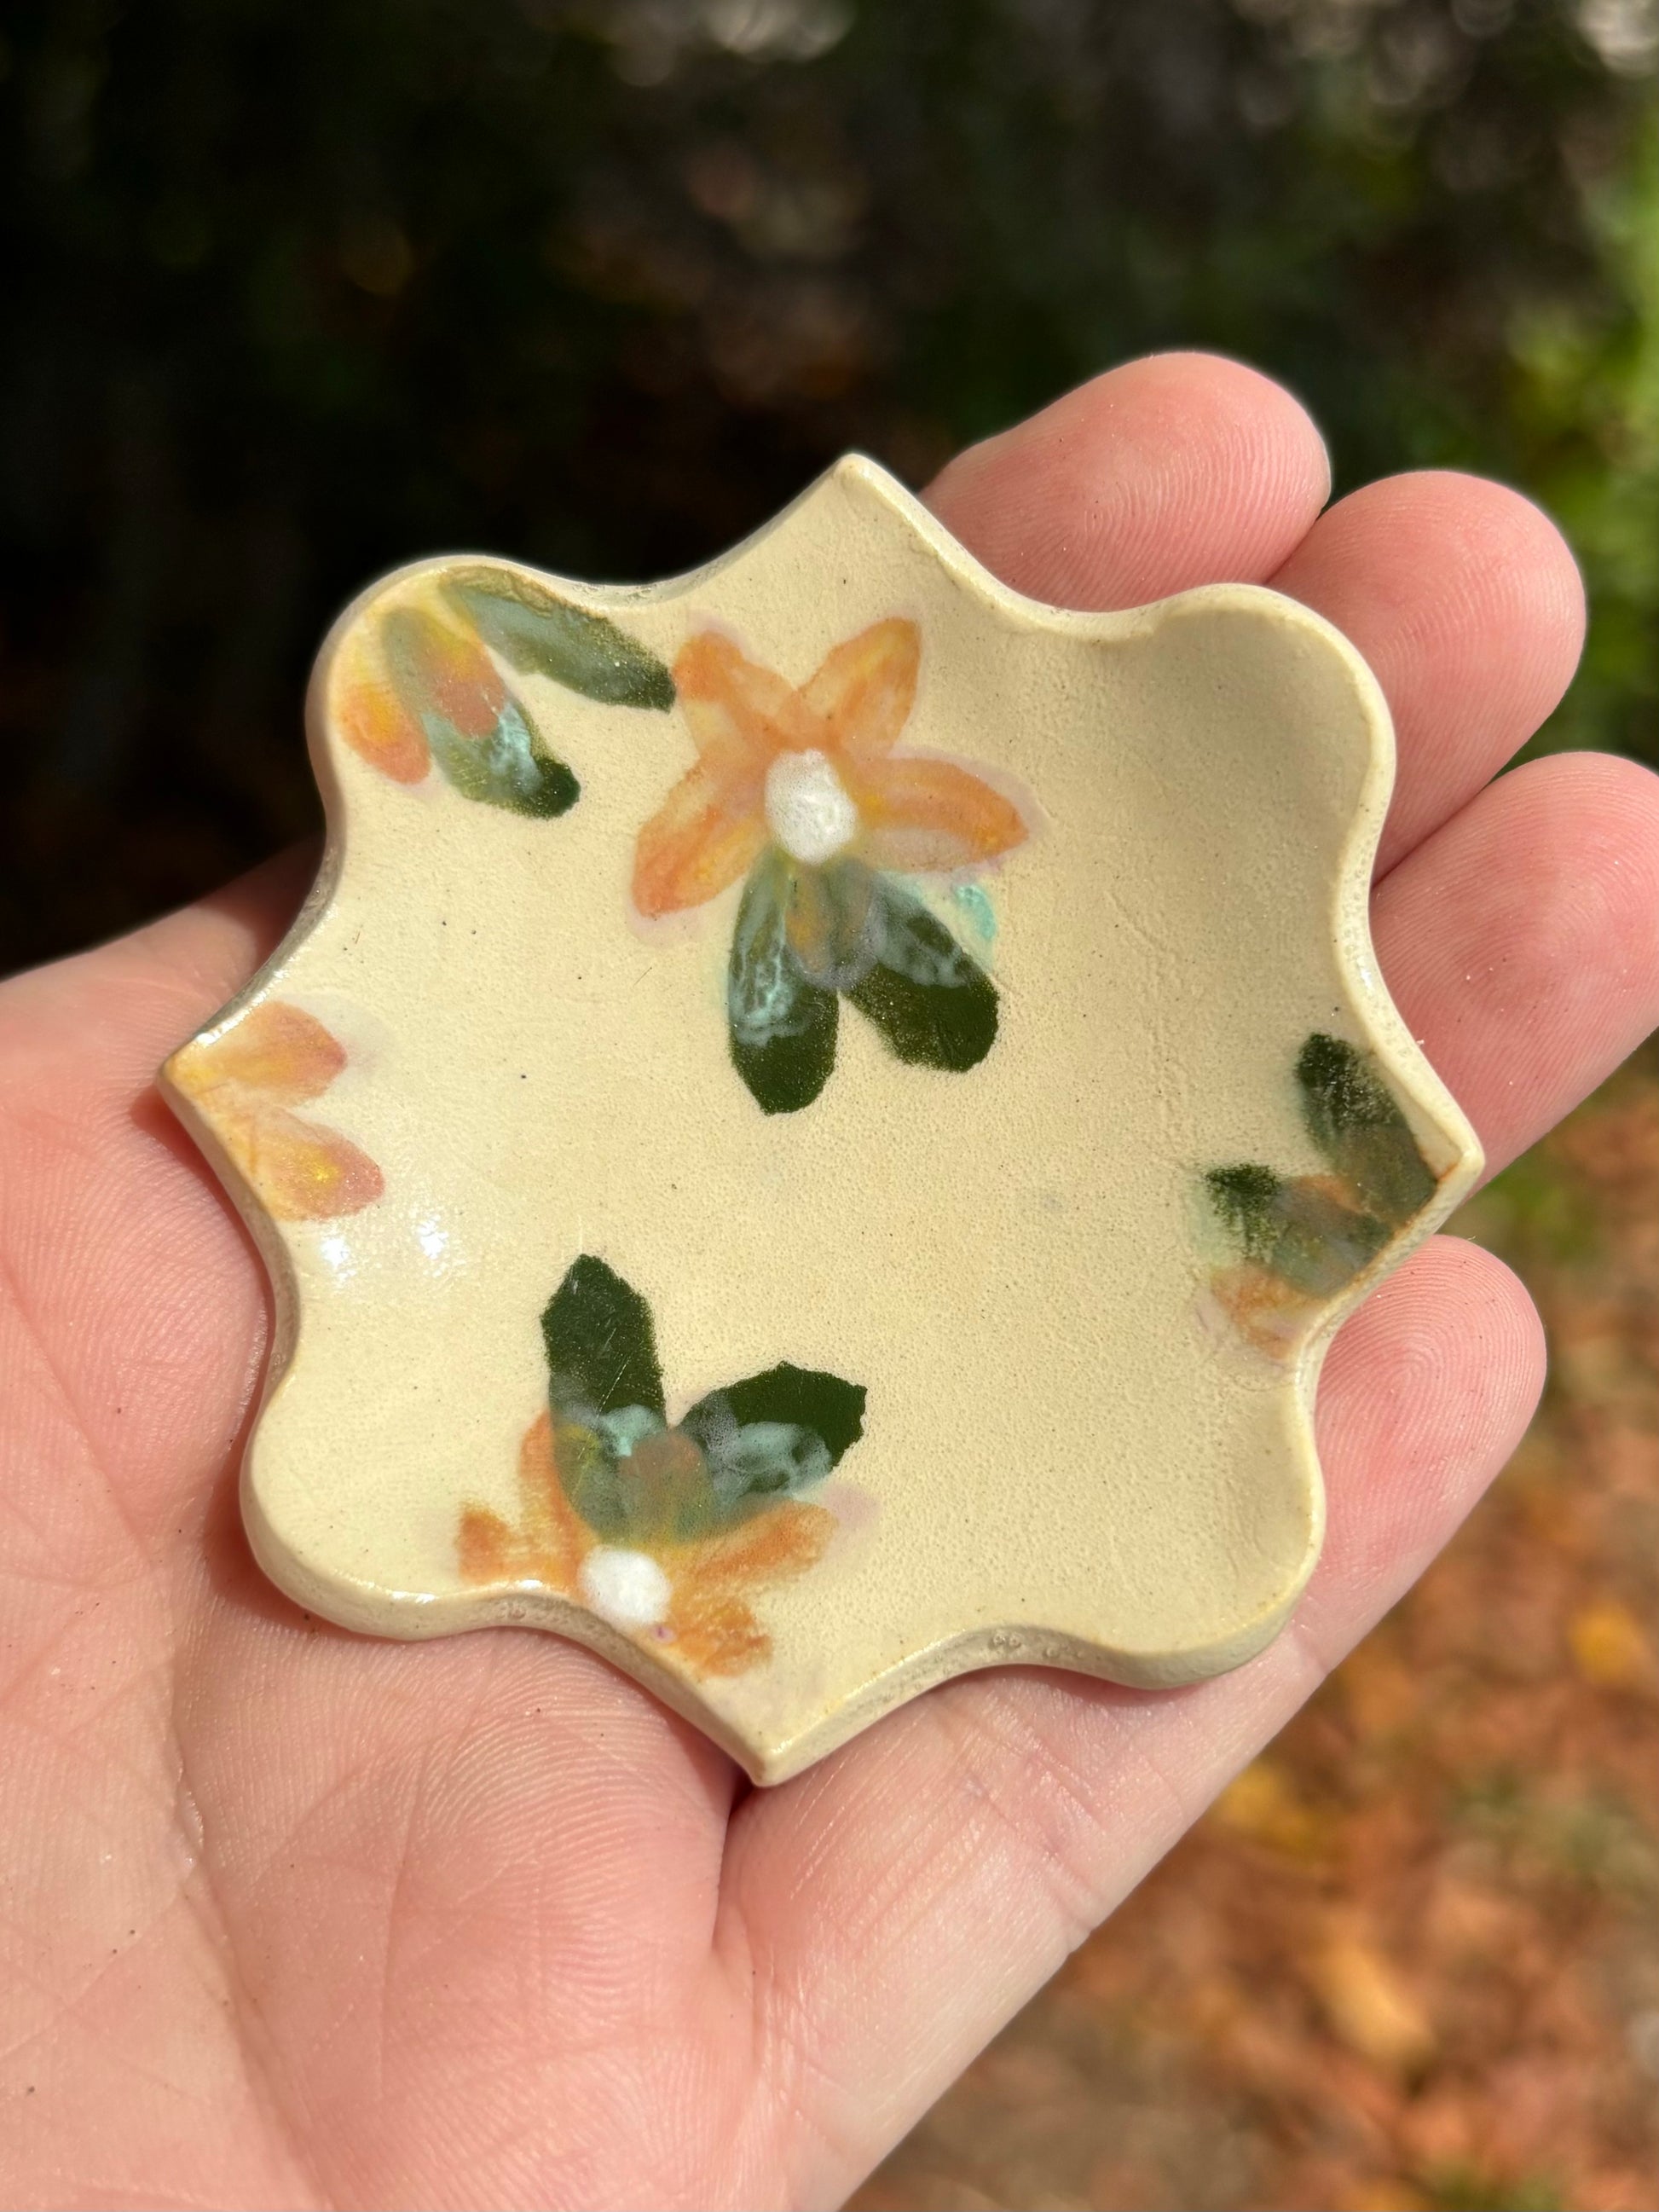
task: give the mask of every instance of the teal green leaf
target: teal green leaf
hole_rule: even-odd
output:
[[[743,1425],[768,1421],[798,1424],[816,1432],[823,1440],[834,1467],[862,1434],[867,1391],[827,1371],[803,1369],[791,1363],[784,1363],[732,1385],[723,1394],[737,1420]]]
[[[954,1072],[970,1070],[987,1056],[998,1033],[998,996],[990,979],[929,908],[890,878],[877,879],[882,920],[879,957],[866,978],[846,992],[850,1002],[878,1029],[891,1050],[902,1061]]]
[[[608,618],[554,596],[542,586],[505,569],[483,567],[453,574],[444,580],[444,594],[463,611],[486,642],[515,668],[550,677],[565,687],[603,703],[665,710],[675,702],[675,686],[669,667]]]
[[[823,1370],[807,1370],[787,1363],[702,1399],[686,1415],[680,1427],[702,1449],[722,1516],[732,1520],[782,1497],[799,1495],[823,1480],[862,1433],[866,1390]]]
[[[428,712],[420,718],[434,758],[448,781],[465,798],[534,817],[554,818],[569,811],[580,795],[580,785],[571,769],[545,750],[515,701],[507,700],[489,737],[476,741],[463,737],[440,715]]]
[[[734,930],[727,978],[727,1012],[731,1054],[738,1072],[762,1110],[769,1115],[798,1111],[817,1098],[835,1064],[838,1021],[836,994],[808,978],[789,943],[787,924],[790,871],[781,855],[770,851],[758,860],[746,883]]]
[[[645,1300],[599,1258],[585,1254],[572,1264],[543,1314],[541,1324],[550,1373],[550,1395],[554,1410],[596,1428],[600,1417],[636,1409],[663,1421],[665,1408],[651,1311]],[[612,1427],[611,1443],[620,1441],[619,1432]],[[596,1434],[596,1446],[605,1449],[605,1441]]]
[[[1388,1223],[1346,1204],[1310,1179],[1281,1179],[1265,1165],[1241,1164],[1211,1170],[1206,1177],[1212,1206],[1245,1259],[1259,1263],[1309,1297],[1328,1297],[1345,1287],[1375,1256],[1392,1235]]]
[[[1296,1074],[1303,1093],[1304,1121],[1316,1146],[1368,1212],[1396,1226],[1422,1210],[1435,1194],[1436,1180],[1421,1155],[1403,1113],[1369,1059],[1351,1044],[1322,1032],[1309,1036],[1297,1059]]]
[[[398,608],[385,617],[380,635],[390,672],[399,696],[419,720],[442,774],[462,797],[537,817],[557,817],[575,803],[580,787],[569,768],[548,752],[477,641],[459,636],[417,609]]]
[[[732,1421],[729,1430],[719,1420],[717,1409],[709,1415],[708,1439],[703,1448],[717,1510],[724,1522],[740,1519],[765,1505],[808,1491],[830,1474],[831,1464],[826,1446],[815,1431],[790,1424],[759,1423],[741,1426]]]
[[[613,1459],[626,1459],[653,1437],[662,1431],[667,1425],[661,1415],[645,1406],[629,1403],[610,1413],[598,1414],[593,1422],[593,1429]]]

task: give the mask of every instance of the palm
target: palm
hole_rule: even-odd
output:
[[[784,1790],[748,1794],[726,1760],[598,1660],[557,1640],[504,1632],[415,1648],[357,1640],[302,1616],[258,1577],[240,1541],[233,1474],[262,1358],[265,1293],[248,1245],[149,1086],[157,1060],[233,989],[286,922],[301,884],[291,866],[101,951],[6,986],[2,1297],[7,1476],[0,1498],[0,2086],[6,2202],[700,2204],[834,2202],[1127,1889],[1442,1543],[1525,1423],[1540,1370],[1536,1326],[1520,1286],[1483,1253],[1444,1239],[1402,1270],[1342,1334],[1321,1394],[1333,1527],[1325,1564],[1291,1632],[1249,1668],[1198,1692],[1151,1699],[1032,1672],[976,1677],[933,1693]],[[1618,1060],[1659,1013],[1659,786],[1626,763],[1562,757],[1482,788],[1559,693],[1577,649],[1577,584],[1560,541],[1523,501],[1469,480],[1424,477],[1372,488],[1317,520],[1323,465],[1307,421],[1281,392],[1225,364],[1171,358],[1122,370],[946,472],[933,496],[945,519],[1012,582],[1073,605],[1121,605],[1224,576],[1274,580],[1332,615],[1373,659],[1401,726],[1401,781],[1376,904],[1377,945],[1397,998],[1501,1164]]]

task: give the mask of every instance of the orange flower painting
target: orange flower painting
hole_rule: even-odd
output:
[[[650,1310],[644,1299],[599,1258],[585,1254],[572,1265],[541,1317],[550,1378],[549,1405],[525,1437],[519,1462],[520,1517],[516,1526],[487,1506],[464,1506],[456,1536],[459,1571],[471,1585],[529,1583],[571,1599],[692,1678],[740,1674],[769,1658],[772,1641],[752,1609],[757,1595],[801,1576],[820,1561],[838,1525],[835,1514],[809,1499],[863,1432],[865,1390],[828,1373],[784,1364],[705,1396],[669,1424]]]
[[[989,978],[903,878],[957,875],[1007,854],[1030,835],[1020,808],[985,779],[945,758],[896,750],[915,701],[922,641],[914,622],[890,617],[835,647],[803,688],[747,658],[728,637],[710,629],[692,636],[674,661],[673,683],[699,757],[638,835],[631,888],[635,909],[647,920],[702,905],[744,878],[728,972],[728,1022],[732,1061],[764,1112],[797,1111],[817,1097],[834,1065],[841,996],[870,1020],[901,1060],[963,1073],[988,1054],[997,1031],[997,995]]]
[[[175,1088],[192,1102],[269,1212],[280,1220],[327,1219],[358,1212],[383,1195],[383,1177],[375,1162],[338,1132],[293,1111],[325,1092],[348,1064],[345,1050],[321,1022],[296,1006],[265,1000],[210,1042],[191,1042],[173,1054],[167,1069]]]
[[[526,1433],[520,1455],[520,1521],[515,1528],[490,1510],[475,1505],[464,1508],[457,1540],[461,1574],[470,1584],[527,1581],[577,1601],[695,1678],[738,1674],[769,1658],[772,1640],[757,1619],[750,1601],[762,1591],[799,1576],[819,1560],[838,1524],[822,1506],[792,1501],[728,1529],[678,1542],[656,1542],[649,1548],[603,1544],[570,1505],[560,1472],[559,1444],[550,1415],[544,1412]]]

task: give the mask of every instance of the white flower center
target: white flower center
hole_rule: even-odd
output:
[[[793,859],[808,865],[822,865],[850,843],[860,827],[857,811],[830,759],[818,750],[781,752],[769,769],[765,787],[765,806],[768,823],[779,844]]]
[[[581,1565],[579,1580],[582,1595],[596,1613],[613,1626],[626,1631],[654,1626],[664,1619],[671,1597],[671,1585],[660,1565],[647,1554],[629,1549],[600,1547],[589,1553]]]

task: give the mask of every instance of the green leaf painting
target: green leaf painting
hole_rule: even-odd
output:
[[[1212,1278],[1212,1287],[1236,1322],[1263,1348],[1279,1352],[1288,1349],[1321,1304],[1344,1290],[1431,1200],[1437,1186],[1401,1110],[1372,1061],[1352,1044],[1320,1031],[1306,1038],[1294,1068],[1304,1125],[1331,1172],[1319,1176],[1285,1177],[1263,1164],[1245,1162],[1211,1169],[1204,1178],[1211,1211],[1238,1256],[1239,1266]]]
[[[1310,1180],[1283,1180],[1264,1167],[1243,1165],[1212,1170],[1207,1179],[1214,1209],[1237,1238],[1243,1255],[1310,1297],[1326,1297],[1342,1288],[1380,1250],[1390,1234],[1386,1224],[1336,1197]]]
[[[568,1270],[541,1318],[557,1464],[566,1498],[583,1522],[606,1544],[642,1547],[683,1544],[736,1525],[778,1502],[799,1498],[822,1482],[862,1434],[865,1389],[826,1372],[783,1364],[704,1396],[674,1425],[667,1422],[651,1311],[642,1297],[598,1257],[583,1255]]]
[[[835,989],[812,981],[788,940],[788,901],[793,886],[787,865],[779,854],[767,853],[757,865],[744,887],[732,939],[728,966],[727,1012],[731,1057],[751,1095],[768,1115],[797,1111],[816,1100],[835,1066],[838,1027],[838,1001]]]
[[[1386,1223],[1398,1225],[1422,1209],[1433,1194],[1436,1180],[1422,1158],[1399,1105],[1370,1063],[1351,1043],[1317,1032],[1308,1038],[1298,1057],[1296,1076],[1303,1095],[1304,1121],[1318,1149],[1370,1212]]]
[[[437,716],[423,716],[423,726],[436,762],[451,785],[465,798],[537,817],[555,817],[567,812],[580,796],[580,785],[570,768],[545,751],[514,702],[508,700],[488,738],[478,743],[468,743]]]
[[[769,1498],[800,1495],[827,1475],[861,1433],[865,1391],[831,1375],[784,1364],[701,1400],[684,1417],[680,1428],[703,1452],[717,1500],[723,1510],[746,1510]]]
[[[576,803],[580,785],[501,676],[492,652],[516,671],[550,677],[568,689],[606,705],[665,709],[676,697],[672,676],[660,661],[609,619],[566,602],[503,567],[477,565],[437,572],[394,587],[387,599],[371,605],[344,639],[336,660],[329,693],[331,725],[345,744],[392,781],[422,782],[434,763],[453,788],[467,800],[536,818],[557,817]]]
[[[795,1111],[816,1100],[834,1067],[838,1038],[837,994],[872,1023],[896,1057],[907,1064],[963,1073],[983,1060],[997,1037],[999,1000],[990,979],[937,916],[899,881],[850,860],[808,868],[774,848],[762,854],[744,886],[728,967],[727,1014],[732,1059],[757,1103],[769,1114]]]
[[[665,1402],[651,1312],[644,1299],[599,1259],[584,1255],[570,1267],[542,1316],[541,1327],[554,1404],[574,1416],[586,1419],[639,1407],[663,1420]]]
[[[580,784],[568,767],[549,752],[477,641],[453,631],[418,606],[394,607],[380,622],[381,645],[393,686],[422,734],[432,757],[452,786],[466,799],[536,817],[556,817],[569,810],[579,796]]]
[[[664,711],[675,704],[675,686],[669,668],[610,619],[553,595],[539,584],[505,568],[481,566],[449,572],[443,583],[444,594],[465,617],[487,644],[515,669],[547,677],[599,702]]]
[[[847,991],[849,1002],[876,1026],[896,1056],[905,1063],[962,1073],[978,1065],[988,1054],[998,1032],[998,997],[990,979],[935,915],[902,885],[890,878],[878,883],[878,897],[882,921],[878,954],[866,975]]]

